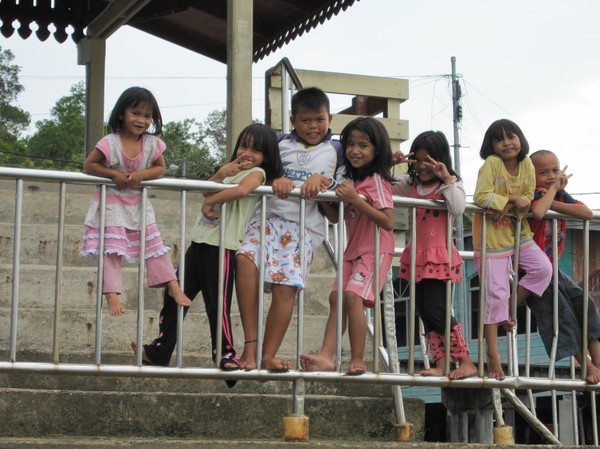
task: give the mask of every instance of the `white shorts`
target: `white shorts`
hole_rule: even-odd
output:
[[[263,247],[264,278],[265,290],[273,284],[287,285],[303,289],[310,269],[313,255],[312,240],[309,232],[305,229],[304,248],[304,267],[300,267],[300,255],[299,244],[300,228],[299,224],[277,216],[266,218],[265,231],[265,239]],[[260,250],[260,217],[255,217],[247,224],[245,236],[237,253],[245,256],[254,262],[258,269]]]

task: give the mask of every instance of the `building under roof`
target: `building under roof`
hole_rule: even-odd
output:
[[[22,39],[36,38],[42,41],[52,38],[62,43],[70,37],[78,44],[79,63],[86,66],[86,146],[91,149],[103,133],[102,105],[104,98],[104,67],[105,41],[121,26],[128,25],[228,65],[228,138],[236,135],[251,119],[251,65],[262,58],[345,10],[359,0],[91,0],[0,0],[0,32],[6,39],[18,34]],[[237,92],[233,109],[232,91]]]

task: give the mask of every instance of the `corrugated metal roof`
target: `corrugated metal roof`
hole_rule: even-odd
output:
[[[227,32],[227,0],[152,0],[134,15],[126,24],[185,48],[222,62],[226,62]],[[112,0],[40,0],[34,1],[0,0],[0,33],[7,38],[17,33],[23,40],[34,36],[43,42],[51,37],[62,44],[70,37],[77,42],[85,37],[86,27],[108,8],[117,4]],[[345,10],[359,0],[253,0],[254,9],[253,60],[257,61]],[[32,23],[38,26],[36,32],[31,29]],[[57,28],[52,32],[51,27]]]

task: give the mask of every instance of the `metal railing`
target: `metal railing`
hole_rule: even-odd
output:
[[[499,389],[507,400],[549,441],[558,443],[557,425],[553,434],[541,425],[535,416],[535,409],[525,407],[513,392],[526,389],[530,397],[533,391],[550,391],[555,402],[557,392],[589,392],[592,405],[594,442],[598,442],[595,392],[600,390],[600,385],[591,385],[576,377],[573,363],[570,378],[556,378],[555,366],[556,343],[549,358],[547,377],[530,376],[530,358],[525,357],[524,370],[520,370],[516,332],[509,340],[508,375],[504,381],[484,378],[482,327],[479,332],[479,376],[452,382],[447,376],[422,376],[414,374],[415,342],[412,338],[409,343],[409,357],[406,372],[402,372],[398,363],[398,354],[390,343],[396,337],[386,332],[388,339],[387,350],[381,343],[380,322],[388,329],[394,329],[393,295],[388,281],[385,287],[386,311],[382,320],[378,317],[379,307],[375,307],[369,328],[374,337],[373,370],[360,376],[347,376],[341,369],[341,330],[338,329],[337,354],[337,370],[333,372],[307,372],[299,369],[298,357],[302,351],[304,320],[302,300],[298,302],[297,324],[296,367],[288,372],[276,373],[264,370],[225,372],[215,368],[197,367],[184,367],[182,363],[182,345],[178,344],[176,363],[171,367],[143,366],[139,344],[135,365],[103,364],[102,337],[102,290],[97,288],[94,363],[60,363],[60,344],[63,264],[62,259],[65,219],[66,185],[108,185],[111,180],[74,173],[20,169],[0,168],[0,178],[13,179],[15,183],[12,282],[10,313],[9,360],[0,361],[0,372],[37,373],[79,375],[161,377],[290,381],[299,383],[299,388],[294,390],[295,412],[303,412],[303,382],[379,383],[399,387],[415,386]],[[20,298],[21,244],[24,238],[22,227],[24,181],[40,181],[58,183],[57,238],[53,314],[53,330],[52,363],[18,360],[18,323]],[[174,190],[180,193],[179,229],[180,248],[186,248],[185,221],[188,192],[214,191],[228,187],[206,181],[162,179],[142,183],[143,197],[153,190]],[[137,340],[142,342],[144,301],[143,276],[143,260],[138,270]],[[394,197],[394,207],[409,208],[413,214],[417,207],[445,209],[441,202]],[[328,251],[333,255],[343,252],[343,221],[334,233],[338,241]],[[584,222],[585,276],[589,274],[589,222]],[[404,422],[402,399],[398,394],[396,404],[396,413],[399,424]],[[259,187],[255,193],[261,196],[264,216],[264,197],[273,193],[269,187]],[[319,194],[318,200],[338,201],[334,193]],[[181,343],[184,325],[182,309],[180,309],[178,328]],[[415,302],[411,300],[409,323],[415,323]],[[448,289],[448,311],[447,322],[449,322],[452,305],[451,289]],[[101,285],[102,257],[98,257],[98,286]],[[473,258],[473,253],[464,251],[460,255],[466,259]],[[481,210],[473,205],[467,205],[467,213]],[[587,327],[584,326],[584,348],[587,348]],[[527,331],[525,346],[529,347],[531,336]],[[584,357],[582,369],[583,377],[588,363]],[[555,235],[557,214],[548,214],[554,221]],[[587,278],[584,284],[584,296],[588,295]],[[2,203],[4,208],[10,203],[6,195]],[[483,311],[483,295],[480,295],[480,311]],[[262,313],[262,291],[260,297],[260,317]],[[553,406],[553,422],[558,420]],[[584,309],[584,324],[589,310]],[[599,219],[600,215],[595,213],[594,222]],[[181,255],[180,269],[185,263]],[[446,358],[446,373],[450,363]],[[574,419],[577,423],[577,414],[574,408]],[[555,316],[555,330],[559,318]],[[415,335],[411,328],[408,335]],[[341,275],[341,264],[337,269]],[[25,333],[32,330],[20,329]],[[384,362],[381,369],[380,360]]]

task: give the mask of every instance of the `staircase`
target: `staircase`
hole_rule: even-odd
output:
[[[161,447],[278,447],[291,444],[283,442],[281,419],[292,412],[292,385],[291,381],[271,381],[241,380],[230,390],[222,380],[190,378],[56,374],[8,371],[0,374],[0,448],[53,447],[105,448],[126,446],[138,448]],[[51,363],[52,359],[58,198],[58,184],[25,181],[24,185],[17,338],[17,361]],[[306,382],[305,415],[309,417],[311,441],[304,447],[362,447],[367,441],[370,447],[386,447],[393,442],[395,417],[390,386],[362,384]],[[61,364],[94,364],[96,280],[96,259],[78,256],[83,220],[92,192],[91,186],[67,185],[67,191],[59,340]],[[136,360],[129,346],[136,334],[137,266],[123,269],[123,301],[128,310],[125,315],[114,318],[103,312],[101,361],[103,365],[134,365]],[[0,284],[0,360],[9,361],[10,307],[12,287],[14,200],[15,181],[0,180],[0,274],[5,281]],[[312,353],[319,350],[328,309],[327,298],[333,278],[333,270],[320,249],[313,266],[305,299],[304,350]],[[184,327],[183,366],[212,368],[209,333],[202,300],[198,297],[188,313]],[[179,192],[148,190],[163,238],[173,249],[171,255],[176,265],[179,258]],[[157,320],[162,303],[161,291],[146,289],[143,316],[143,341],[150,341],[158,332]],[[423,401],[411,400],[404,403],[408,422],[413,423],[417,440],[423,438],[424,406]],[[187,203],[187,230],[191,230],[202,196],[190,191]],[[283,356],[294,360],[296,325],[293,321],[280,351]],[[239,316],[232,316],[237,342],[243,339]],[[270,306],[266,297],[265,311]]]

